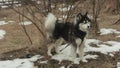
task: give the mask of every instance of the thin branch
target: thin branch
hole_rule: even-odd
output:
[[[29,40],[32,46],[33,43],[28,33],[27,32],[26,28],[24,24],[25,23],[21,24],[22,27],[25,33]],[[19,13],[19,21],[22,22],[24,21],[24,17],[21,18],[21,15]],[[23,10],[23,15],[24,13],[24,8]]]
[[[72,16],[73,16],[74,13],[73,13],[80,3],[80,0],[73,8],[69,13],[69,14],[68,18]]]
[[[37,18],[33,13],[34,13],[31,7],[27,8],[26,6],[26,10],[37,20],[43,25],[42,21]],[[28,11],[31,10],[33,12]]]
[[[24,17],[32,22],[36,27],[45,39],[46,36],[45,35],[36,23],[29,18],[25,15],[15,9],[11,7],[11,9],[17,13],[18,13]]]
[[[119,24],[120,23],[120,19],[119,19],[114,23],[112,24]]]
[[[67,17],[65,21],[66,23],[68,21],[69,17],[71,12],[70,12],[72,8],[73,2],[70,6],[70,8],[67,13]],[[68,7],[67,10],[69,7],[68,5]]]

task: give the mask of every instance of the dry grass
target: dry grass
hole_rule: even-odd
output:
[[[26,47],[33,47],[40,46],[42,45],[44,40],[40,33],[39,32],[33,24],[31,25],[26,26],[27,31],[29,34],[33,42],[33,45],[31,45],[25,33],[24,32],[23,28],[19,25],[19,20],[18,22],[19,17],[18,19],[18,14],[17,14],[13,11],[10,9],[7,10],[7,9],[0,11],[0,14],[2,14],[2,16],[0,16],[0,20],[9,20],[7,21],[11,20],[15,21],[12,23],[0,26],[0,29],[2,29],[6,31],[6,34],[4,39],[0,40],[0,49],[1,49],[0,53],[2,53],[10,51],[17,49],[20,49]],[[39,22],[38,21],[38,25],[41,26]]]

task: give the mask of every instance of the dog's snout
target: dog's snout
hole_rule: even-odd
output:
[[[87,27],[90,28],[90,26]]]

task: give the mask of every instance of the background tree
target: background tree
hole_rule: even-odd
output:
[[[102,5],[104,4],[104,0],[92,0],[92,7],[93,5],[92,10],[93,17],[92,24],[92,31],[91,32],[93,36],[99,35],[99,24],[97,20],[99,15],[100,15],[101,11],[103,7]]]

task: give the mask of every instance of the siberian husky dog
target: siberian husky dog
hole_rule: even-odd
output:
[[[53,41],[51,46],[50,44],[48,47],[48,52],[47,52],[49,56],[53,56],[52,55],[51,51],[54,47],[56,52],[57,53],[61,52],[56,48],[63,43],[65,41],[66,43],[70,43],[71,44],[75,47],[76,52],[76,56],[77,54],[80,58],[82,60],[84,56],[84,43],[86,36],[87,36],[91,25],[90,26],[91,21],[88,17],[87,15],[87,11],[84,15],[80,13],[76,15],[73,23],[69,22],[65,22],[65,23],[57,19],[57,18],[54,14],[50,13],[48,14],[45,20],[45,26],[47,37],[48,40]]]

